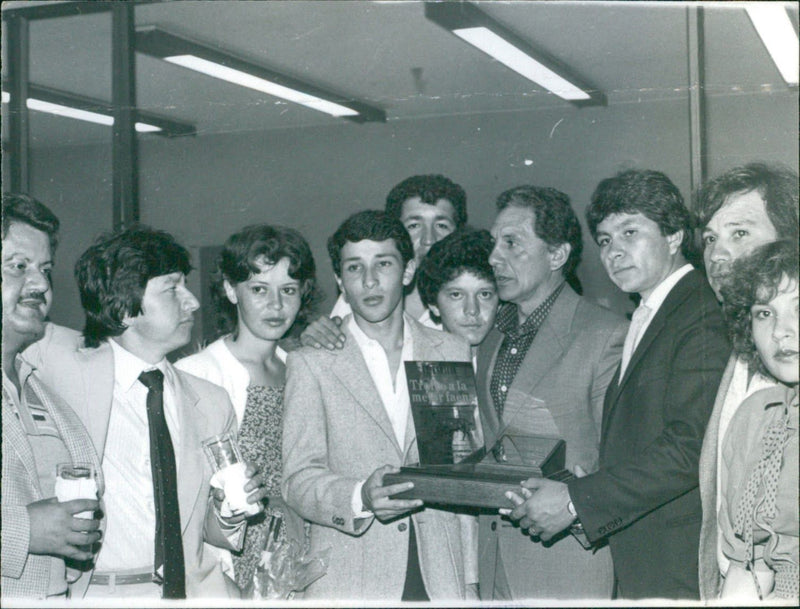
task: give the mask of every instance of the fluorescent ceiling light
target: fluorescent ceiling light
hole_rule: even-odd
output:
[[[49,102],[29,97],[26,101],[26,105],[28,109],[60,116],[84,121],[107,126],[112,126],[114,123],[114,117],[105,114],[89,111]],[[161,128],[147,123],[137,122],[135,128],[137,132],[160,132]],[[2,103],[10,103],[10,94],[4,91],[2,94]]]
[[[454,28],[453,33],[519,74],[568,101],[587,100],[591,99],[590,95],[499,36],[486,27]]]
[[[800,70],[800,46],[797,35],[782,3],[759,3],[745,8],[757,32],[785,81],[790,85],[798,85],[798,74]]]
[[[329,115],[359,123],[372,122],[386,122],[386,111],[337,92],[294,77],[222,49],[216,44],[206,44],[168,32],[155,26],[141,26],[136,29],[136,51],[223,81],[283,99]]]
[[[350,108],[301,92],[226,66],[191,55],[164,56],[164,60],[228,82],[269,94],[328,114],[337,117],[356,116],[360,113]]]

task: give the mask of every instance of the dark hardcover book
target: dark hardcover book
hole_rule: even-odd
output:
[[[476,421],[478,400],[473,368],[470,362],[426,361],[406,361],[405,369],[421,465],[451,465],[459,462],[481,447]]]
[[[475,506],[489,508],[507,507],[511,502],[504,497],[507,490],[519,490],[520,482],[531,477],[547,477],[559,480],[567,479],[570,475],[565,469],[565,442],[558,438],[528,435],[508,425],[489,451],[482,446],[477,419],[478,397],[472,365],[467,362],[411,361],[405,363],[407,380],[420,458],[419,465],[401,468],[400,473],[385,475],[384,484],[414,481],[414,489],[394,496],[398,498],[418,498],[432,504]]]

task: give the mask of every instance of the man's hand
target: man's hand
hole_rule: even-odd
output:
[[[30,525],[29,553],[34,554],[56,555],[80,561],[90,560],[93,556],[92,546],[101,539],[100,518],[87,519],[75,517],[75,514],[86,511],[96,512],[99,508],[99,501],[88,499],[77,499],[61,503],[54,497],[49,499],[37,501],[27,505]]]
[[[531,478],[522,483],[521,493],[522,497],[510,491],[506,493],[507,497],[515,503],[516,507],[512,509],[501,509],[500,513],[509,516],[512,520],[519,521],[520,527],[529,531],[530,535],[538,535],[542,540],[547,541],[557,534],[571,525],[575,518],[567,508],[570,498],[567,485],[563,483],[543,478]]]
[[[372,512],[379,521],[383,522],[391,520],[423,505],[422,500],[417,499],[409,500],[391,499],[390,496],[410,489],[414,486],[412,482],[401,483],[387,486],[383,486],[383,476],[387,473],[398,473],[400,469],[387,465],[375,470],[364,483],[361,490],[362,503],[365,509]]]
[[[248,504],[259,504],[259,514],[264,508],[262,501],[268,494],[263,478],[258,467],[254,464],[248,462],[245,474],[248,480],[243,489],[248,492],[247,501]],[[229,525],[235,525],[255,515],[242,513],[229,516],[221,516],[221,507],[225,497],[223,489],[217,488],[213,490],[213,495],[217,510],[222,520]]]
[[[344,346],[346,337],[340,329],[343,320],[339,317],[330,318],[326,316],[322,316],[309,324],[303,332],[300,337],[301,344],[319,349],[324,347],[329,350],[342,349]]]

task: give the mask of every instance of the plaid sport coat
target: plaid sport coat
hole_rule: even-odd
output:
[[[64,573],[63,589],[67,590],[66,569],[63,559],[53,556],[28,554],[30,525],[26,505],[46,498],[40,487],[34,455],[26,433],[15,413],[12,402],[4,389],[2,401],[2,594],[3,601],[13,598],[45,598],[51,589],[51,578],[56,573]],[[32,391],[51,415],[74,464],[80,462],[93,464],[98,474],[98,482],[102,493],[102,473],[96,453],[88,433],[72,409],[41,381],[33,372],[23,387],[23,394]]]

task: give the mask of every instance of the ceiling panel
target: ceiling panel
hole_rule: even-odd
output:
[[[233,53],[270,68],[383,108],[389,121],[424,117],[526,110],[564,105],[568,103],[532,84],[425,18],[422,2],[294,1],[162,2],[136,5],[136,25],[155,25]],[[687,96],[686,3],[526,2],[477,2],[485,12],[524,39],[545,50],[606,93],[609,104]],[[200,134],[342,124],[342,120],[138,54],[136,76],[139,108],[196,123]],[[109,13],[31,21],[31,82],[109,101],[111,88],[110,17]],[[741,91],[787,90],[750,23],[741,3],[710,3],[705,5],[706,71],[709,94],[735,94]],[[103,127],[82,129],[68,119],[32,120],[34,143],[68,141],[105,139]],[[5,1],[4,10],[20,5]],[[796,4],[790,6],[796,24]]]

